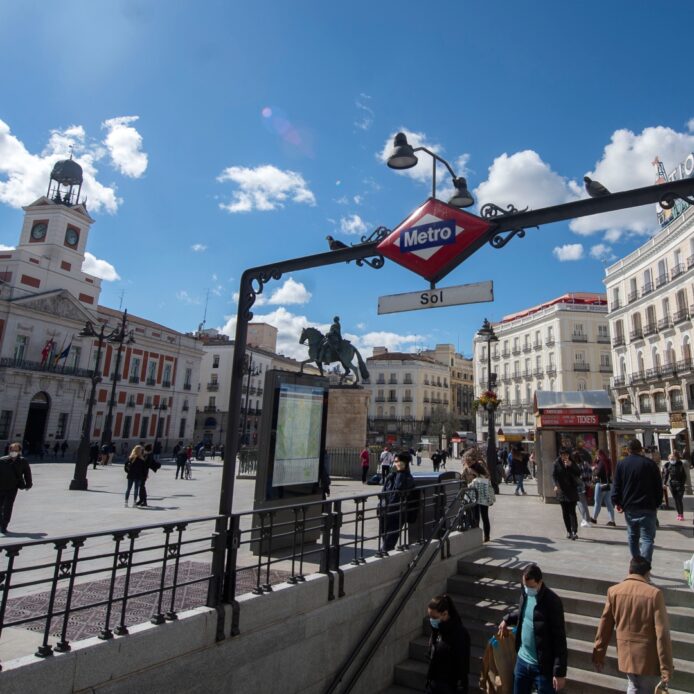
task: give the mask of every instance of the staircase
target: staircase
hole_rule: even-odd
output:
[[[593,643],[608,587],[613,584],[607,581],[573,576],[566,574],[545,574],[544,579],[547,585],[559,595],[564,605],[568,646],[567,694],[622,694],[626,688],[626,677],[617,671],[616,649],[613,644],[608,650],[605,667],[601,675],[594,671],[591,660]],[[478,681],[482,655],[488,639],[510,606],[516,605],[520,595],[520,569],[480,557],[461,560],[458,565],[458,574],[448,579],[448,589],[470,634],[472,646],[471,659],[470,692],[479,691]],[[670,621],[675,670],[670,689],[671,694],[694,693],[694,597],[690,591],[669,588],[664,590]],[[427,668],[428,620],[424,619],[421,636],[410,643],[409,658],[395,667],[394,684],[382,694],[410,694],[424,691]]]

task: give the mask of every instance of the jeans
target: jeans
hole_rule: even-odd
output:
[[[632,557],[641,556],[651,562],[654,548],[654,541],[656,533],[656,528],[657,516],[656,511],[642,510],[633,510],[624,512],[627,528],[628,541]]]
[[[604,489],[605,485],[598,482],[595,487],[595,501],[593,513],[593,517],[596,521],[601,509],[603,498],[611,521],[615,523],[614,509],[611,498],[611,488],[606,490]]]
[[[576,513],[576,502],[566,501],[560,502],[563,518],[567,533],[572,534],[576,534],[578,525]]]
[[[516,488],[515,491],[516,493],[520,492],[524,494],[525,492],[523,483],[524,481],[524,474],[514,474],[514,480],[516,484]]]
[[[585,491],[581,492],[579,491],[578,507],[583,521],[588,523],[590,518],[586,495]]]
[[[628,685],[627,688],[627,694],[652,694],[655,688],[660,681],[660,677],[656,676],[650,676],[631,674],[627,674]]]
[[[142,479],[127,479],[127,487],[125,495],[125,501],[127,504],[131,489],[133,489],[133,498],[137,499],[139,495],[140,487],[142,483]]]
[[[556,694],[552,682],[552,677],[541,674],[539,668],[526,662],[521,658],[517,658],[514,673],[514,679],[513,694],[531,694],[533,685],[535,685],[538,694]]]

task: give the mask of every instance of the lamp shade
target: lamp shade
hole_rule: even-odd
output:
[[[474,204],[474,200],[467,187],[467,180],[463,177],[458,177],[453,179],[453,183],[456,191],[455,193],[448,202],[449,205],[460,208],[470,207]]]
[[[418,159],[415,155],[412,146],[407,142],[407,138],[405,134],[401,132],[396,135],[394,139],[394,148],[392,153],[388,159],[387,164],[390,168],[398,170],[408,169],[413,167],[418,163]]]

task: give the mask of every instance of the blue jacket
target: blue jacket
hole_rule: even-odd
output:
[[[626,511],[656,511],[663,501],[663,484],[658,466],[654,461],[641,455],[632,454],[618,462],[612,485],[612,501],[615,506],[619,506]]]

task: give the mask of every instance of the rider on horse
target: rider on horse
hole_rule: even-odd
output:
[[[339,316],[334,316],[333,321],[328,332],[325,336],[321,352],[321,360],[325,363],[339,359],[339,351],[342,340],[340,321]],[[325,354],[327,349],[332,349],[332,355],[329,353]]]

